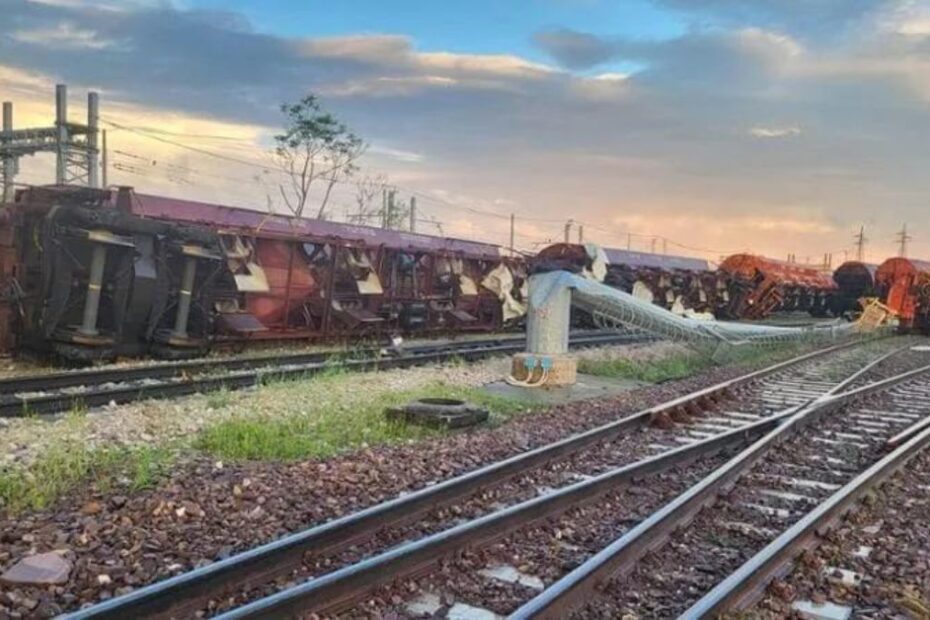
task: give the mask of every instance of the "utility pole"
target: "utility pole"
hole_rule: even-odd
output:
[[[416,197],[412,196],[410,199],[409,227],[411,233],[415,232],[416,226]]]
[[[651,253],[655,254],[656,250],[657,238],[653,237],[651,240]]]
[[[579,224],[577,233],[578,235],[578,241],[579,245],[584,243],[584,229],[583,225]]]
[[[856,259],[859,263],[864,261],[864,250],[865,244],[867,240],[864,234],[864,225],[860,225],[860,230],[858,234],[853,237],[856,243]]]
[[[667,254],[667,239],[663,237],[662,240],[662,254],[665,255]]]
[[[632,234],[628,232],[627,241],[627,250],[630,251],[632,247]]]
[[[515,254],[515,214],[511,212],[510,219],[510,241],[509,245],[510,255],[512,258]]]
[[[55,123],[57,140],[56,141],[56,184],[61,185],[65,183],[68,156],[69,152],[68,141],[67,110],[67,92],[66,85],[59,83],[56,87],[56,119]]]
[[[80,124],[69,121],[67,111],[67,86],[58,83],[55,90],[56,109],[54,126],[48,127],[13,129],[13,102],[3,102],[3,130],[0,134],[0,159],[3,165],[3,198],[5,202],[12,200],[15,177],[19,169],[19,158],[42,152],[51,152],[56,154],[55,184],[76,184],[100,188],[100,171],[98,142],[99,122],[99,95],[94,92],[88,93],[87,114],[87,124]]]
[[[13,202],[13,196],[14,190],[13,179],[15,175],[15,168],[18,162],[11,154],[6,153],[5,145],[12,141],[13,115],[13,111],[12,102],[3,102],[2,107],[2,138],[0,138],[0,152],[4,153],[2,160],[2,171],[3,177],[2,184],[2,200],[0,200],[4,204]]]
[[[388,197],[387,199],[388,189],[382,189],[382,198],[381,221],[381,228],[387,228]]]
[[[391,190],[388,194],[388,198],[386,218],[386,223],[385,228],[391,229],[393,222],[393,217],[395,205],[395,190]]]
[[[570,238],[572,223],[573,223],[570,218],[566,223],[564,229],[564,243],[570,243]]]
[[[902,228],[902,229],[897,235],[897,239],[899,242],[899,257],[907,257],[907,247],[908,243],[912,238],[907,232],[907,224],[905,223]]]
[[[89,187],[100,188],[99,167],[98,133],[99,115],[99,95],[95,92],[90,92],[88,96],[87,119],[87,124],[88,132],[86,136],[86,149],[84,154],[85,158],[87,174],[87,183]]]
[[[104,128],[101,132],[101,187],[105,189],[108,187],[108,161],[107,138],[107,132]]]

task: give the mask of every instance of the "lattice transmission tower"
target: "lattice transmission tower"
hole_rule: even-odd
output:
[[[12,202],[16,176],[19,171],[19,160],[24,156],[45,152],[56,153],[55,183],[83,185],[90,187],[100,187],[100,176],[98,136],[99,132],[99,96],[95,91],[88,94],[86,124],[75,123],[68,120],[67,107],[67,87],[60,83],[55,90],[55,124],[49,127],[13,129],[13,103],[8,101],[2,104],[2,130],[0,134],[0,161],[2,165],[2,203]]]

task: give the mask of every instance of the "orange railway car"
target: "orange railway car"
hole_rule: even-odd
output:
[[[831,275],[810,267],[749,254],[738,254],[728,257],[718,268],[727,276],[729,291],[729,302],[719,313],[727,318],[742,319],[760,319],[778,311],[804,311],[816,316],[823,316],[829,313],[829,302],[837,287]]]
[[[876,269],[875,282],[876,291],[885,304],[897,313],[902,327],[927,332],[930,328],[930,262],[926,261],[901,257],[889,258]]]

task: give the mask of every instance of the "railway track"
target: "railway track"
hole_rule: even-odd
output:
[[[930,387],[926,386],[930,359],[924,354],[919,362],[912,356],[909,370],[896,369],[896,374],[817,400],[793,413],[785,422],[598,551],[586,561],[511,614],[510,618],[613,618],[628,614],[638,617],[714,618],[725,612],[738,612],[758,599],[771,579],[785,572],[793,560],[817,540],[818,533],[842,516],[854,503],[930,443]]]
[[[578,507],[638,485],[644,478],[668,477],[696,463],[708,471],[728,455],[770,432],[809,403],[830,392],[842,389],[880,364],[895,343],[887,342],[869,344],[851,343],[823,349],[687,395],[595,429],[513,457],[303,531],[78,612],[71,618],[184,617],[200,612],[231,618],[284,617],[313,613],[326,614],[350,608],[392,582],[431,569],[438,561]],[[299,584],[281,589],[287,581]],[[659,428],[671,419],[671,428]]]
[[[82,370],[12,378],[0,380],[0,417],[18,417],[36,414],[52,414],[69,410],[76,406],[93,407],[114,403],[118,404],[152,398],[169,398],[224,388],[239,389],[250,387],[267,380],[308,376],[336,366],[350,370],[403,368],[458,359],[471,361],[497,355],[519,352],[524,349],[525,337],[512,337],[409,347],[398,353],[388,352],[380,348],[369,348],[354,352],[352,358],[334,360],[334,352],[324,352],[231,359],[214,359],[158,364],[126,368]],[[653,339],[645,334],[619,333],[581,333],[572,335],[571,346],[575,348],[644,342]]]

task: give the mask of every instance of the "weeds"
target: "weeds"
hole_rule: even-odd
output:
[[[218,423],[203,430],[195,446],[220,458],[235,460],[290,460],[312,457],[323,458],[366,445],[394,443],[439,435],[445,431],[425,428],[386,418],[383,413],[386,407],[397,407],[417,398],[449,398],[465,400],[488,408],[492,414],[492,422],[497,423],[528,409],[527,403],[486,394],[477,388],[451,387],[438,383],[424,388],[373,394],[368,398],[358,398],[365,390],[359,385],[354,397],[328,400],[319,398],[336,382],[345,381],[344,372],[318,376],[301,386],[292,385],[293,404],[288,411],[241,415]]]
[[[226,387],[224,386],[207,394],[206,399],[207,407],[214,410],[222,409],[230,405],[233,401],[233,397],[231,391]]]
[[[656,383],[683,378],[689,376],[706,369],[713,365],[712,361],[705,357],[689,353],[685,353],[648,360],[632,360],[625,358],[585,359],[579,360],[578,370],[582,373],[605,377],[629,379],[651,383]]]
[[[751,367],[762,363],[769,364],[801,354],[809,348],[793,343],[765,347],[750,346],[744,347],[728,347],[724,355],[703,355],[696,352],[684,352],[651,359],[633,360],[626,358],[584,358],[579,360],[578,370],[582,373],[606,377],[628,379],[652,383],[657,383],[684,378],[718,365],[725,365],[741,367]]]
[[[176,452],[166,447],[141,446],[137,447],[101,448],[88,447],[84,442],[61,442],[49,448],[33,463],[23,468],[0,468],[0,510],[16,513],[26,510],[41,510],[78,485],[87,481],[93,481],[100,490],[108,490],[118,483],[132,492],[152,486],[161,476],[174,459]]]

